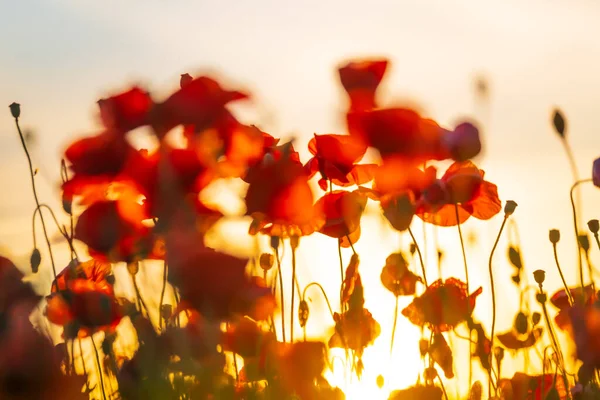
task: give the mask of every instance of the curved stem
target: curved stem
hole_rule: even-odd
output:
[[[395,295],[395,301],[394,316],[392,329],[390,345],[390,356],[392,355],[396,328],[397,322],[399,303],[399,297]]]
[[[493,352],[495,327],[496,321],[496,302],[494,281],[493,272],[493,263],[492,265],[493,256],[498,244],[503,230],[506,223],[508,219],[508,215],[505,215],[498,234],[490,254],[489,261],[489,272],[491,289],[492,301],[492,323],[490,335],[490,358]],[[491,367],[489,373],[488,390],[488,394],[491,399],[492,396],[491,390],[492,380],[492,374]]]
[[[572,209],[574,228],[576,241],[577,245],[578,261],[579,271],[580,283],[582,290],[582,294],[584,291],[583,263],[581,252],[581,245],[579,241],[579,233],[577,217],[577,211],[573,195],[574,191],[580,184],[589,182],[593,181],[590,179],[586,179],[582,180],[578,180],[571,186],[570,193],[570,198]]]
[[[294,319],[295,311],[294,307],[295,299],[295,292],[296,270],[296,249],[293,245],[291,249],[292,253],[292,270],[291,293],[291,301],[290,324],[290,342],[293,343],[294,339]]]
[[[285,344],[286,341],[285,326],[285,315],[284,302],[283,281],[281,265],[281,261],[279,255],[278,248],[275,246],[274,250],[277,263],[279,282],[280,292],[281,312],[282,334],[282,340]]]
[[[93,348],[94,348],[95,356],[97,364],[99,381],[99,384],[101,388],[103,399],[105,400],[107,399],[105,391],[104,384],[103,373],[101,364],[97,347],[94,340],[93,335],[90,335],[91,340]]]
[[[136,295],[138,301],[141,305],[140,310],[140,312],[142,312],[142,308],[145,309],[149,321],[151,322],[149,310],[146,304],[141,295],[136,279],[136,275],[132,274],[131,275],[133,284]]]
[[[338,239],[338,253],[340,266],[341,282],[340,288],[344,287],[343,286],[344,282],[344,267],[342,254],[341,245],[340,241]],[[340,309],[342,313],[344,309],[342,298],[342,290],[340,289],[340,295],[339,299],[340,303]]]
[[[166,259],[164,262],[162,287],[160,296],[159,305],[158,312],[159,310],[159,328],[162,329],[163,322],[162,311],[166,289],[167,279],[168,265],[166,261]]]
[[[34,198],[36,203],[36,207],[39,208],[40,204],[35,183],[35,173],[30,155],[23,135],[19,123],[18,118],[15,118],[15,124],[24,150],[26,155],[29,167],[32,187]],[[48,234],[45,221],[41,212],[40,214],[40,218],[49,253],[54,279],[54,284],[58,288],[56,280],[57,275],[55,263],[51,245]]]
[[[445,400],[448,400],[449,398],[442,380],[439,374],[437,376],[444,395]]]
[[[455,213],[457,224],[457,228],[459,236],[461,247],[464,267],[466,283],[466,291],[468,295],[470,292],[470,283],[469,276],[467,259],[466,254],[459,215],[458,204],[455,203]],[[471,351],[469,353],[469,379],[468,384],[470,388],[472,381],[472,373],[473,355]],[[470,305],[467,301],[467,315],[471,315]],[[471,331],[470,334],[471,337]]]
[[[568,287],[561,268],[559,262],[557,254],[557,244],[553,242],[553,250],[555,262],[560,276],[566,292],[568,299],[570,305],[573,305],[573,300],[570,289]]]
[[[319,283],[315,282],[310,282],[304,289],[302,295],[302,299],[305,300],[307,290],[312,286],[317,286],[321,291],[324,297],[328,307],[330,313],[333,320],[334,314],[334,313],[327,295],[324,289]]]
[[[42,208],[47,209],[50,213],[55,224],[60,234],[64,237],[68,244],[71,252],[73,254],[78,258],[77,254],[74,248],[72,243],[72,239],[69,235],[65,228],[61,227],[59,223],[53,210],[46,204],[40,204],[34,211],[32,219],[32,226],[34,247],[37,247],[37,242],[35,233],[36,231],[36,214],[41,216]]]
[[[81,338],[78,339],[79,351],[79,358],[81,359],[83,375],[86,377],[85,386],[86,384],[86,391],[89,393],[90,390],[88,378],[87,369],[84,357],[82,342]]]
[[[411,228],[408,228],[408,231],[414,244],[417,251],[421,266],[423,276],[423,280],[426,287],[428,287],[427,279],[426,275],[425,264],[424,265],[422,254],[418,244],[412,231]]]

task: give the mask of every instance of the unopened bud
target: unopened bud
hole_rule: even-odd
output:
[[[290,245],[292,249],[297,249],[299,245],[299,236],[291,236],[290,239]]]
[[[536,325],[541,321],[541,314],[538,312],[534,312],[532,315],[532,322],[535,326]]]
[[[578,241],[581,248],[586,252],[588,252],[590,249],[590,242],[587,234],[583,233],[585,234],[582,234],[578,235]]]
[[[180,87],[182,88],[186,86],[188,84],[193,81],[193,80],[192,76],[188,73],[184,73],[186,74],[181,74],[180,79]]]
[[[30,258],[31,269],[34,274],[38,272],[40,263],[41,263],[41,254],[39,250],[40,249],[34,248]]]
[[[517,204],[516,202],[512,200],[508,200],[505,205],[504,212],[506,216],[509,216],[513,214],[517,206]]]
[[[19,103],[13,102],[9,107],[13,118],[18,119],[20,116],[21,111]]]
[[[259,263],[261,268],[265,271],[269,271],[273,266],[274,262],[274,257],[272,254],[268,253],[264,253],[260,255]]]
[[[274,249],[278,249],[280,241],[280,238],[277,236],[271,236],[270,239],[270,246]]]
[[[127,264],[127,268],[128,272],[132,275],[136,275],[138,273],[139,269],[139,264],[136,262],[132,262]]]
[[[598,220],[599,219],[591,219],[593,220],[589,220],[587,224],[589,229],[592,233],[597,234],[600,229],[600,224]]]
[[[547,295],[544,293],[540,293],[536,294],[536,300],[541,304],[545,304],[547,300]]]
[[[555,244],[559,242],[560,240],[560,231],[556,229],[551,229],[549,232],[549,239],[551,243]]]
[[[502,361],[504,357],[504,348],[500,347],[495,347],[494,350],[494,355],[498,363],[502,362]]]
[[[537,283],[541,285],[545,280],[545,271],[543,270],[538,269],[533,272],[534,278]]]

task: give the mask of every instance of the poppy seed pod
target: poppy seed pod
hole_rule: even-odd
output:
[[[598,220],[596,219],[591,219],[593,220],[589,220],[587,224],[589,229],[592,233],[597,234],[600,229],[600,224]]]
[[[127,268],[128,272],[132,275],[136,275],[138,273],[139,269],[139,264],[136,262],[131,262],[127,264]]]
[[[270,239],[270,244],[271,248],[276,249],[278,249],[280,241],[280,238],[277,236],[271,236]]]
[[[264,253],[260,255],[259,263],[261,268],[265,271],[269,271],[273,266],[274,262],[274,257],[272,254],[268,253]]]
[[[13,102],[9,107],[13,118],[18,119],[20,116],[21,111],[20,108],[20,104],[15,102]]]
[[[540,269],[537,270],[533,272],[534,278],[537,283],[541,285],[545,280],[545,271]]]
[[[560,231],[556,229],[551,229],[549,232],[549,239],[551,243],[555,244],[559,242],[560,240]]]
[[[298,236],[295,235],[290,237],[290,245],[292,249],[297,249],[299,245],[299,236]]]
[[[513,214],[517,206],[517,204],[516,202],[512,200],[508,200],[505,205],[504,212],[506,216],[509,216]]]
[[[538,302],[538,303],[542,304],[546,303],[547,299],[547,295],[544,293],[540,293],[536,294],[536,299]]]
[[[557,109],[554,110],[553,119],[553,124],[556,131],[559,136],[563,139],[565,138],[566,124],[565,120],[562,114],[561,110]]]
[[[536,325],[541,321],[541,314],[538,312],[534,312],[532,315],[531,319],[533,324]]]

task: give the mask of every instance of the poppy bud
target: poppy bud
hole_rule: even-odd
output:
[[[512,281],[517,285],[519,285],[521,281],[521,279],[519,273],[518,273],[515,275],[511,276]]]
[[[259,263],[261,268],[265,271],[269,271],[273,266],[274,262],[274,257],[272,254],[268,253],[264,253],[260,255]]]
[[[410,254],[413,255],[416,251],[416,247],[415,243],[411,243],[409,249]]]
[[[554,111],[553,120],[553,124],[555,129],[559,136],[563,139],[565,138],[566,124],[566,123],[561,111],[559,109],[555,109]]]
[[[137,274],[139,270],[139,266],[137,262],[132,262],[127,264],[127,268],[128,272],[132,275],[136,275]]]
[[[193,81],[193,80],[192,76],[188,73],[185,73],[180,75],[180,87],[182,88],[186,86],[188,84]]]
[[[39,250],[40,249],[35,248],[34,249],[31,255],[30,260],[31,269],[34,274],[38,272],[40,263],[41,263],[41,254]]]
[[[437,370],[433,367],[429,367],[425,369],[424,373],[424,377],[426,381],[432,381],[436,379],[438,375],[437,372]]]
[[[290,245],[292,249],[297,249],[297,248],[299,244],[299,236],[295,236],[295,235],[290,237]]]
[[[483,397],[483,387],[480,381],[475,381],[472,386],[469,393],[469,400],[481,400]]]
[[[441,264],[444,254],[443,251],[439,250],[437,252],[438,259],[438,263]]]
[[[271,248],[276,249],[274,250],[278,249],[280,241],[280,238],[277,236],[271,236],[270,239],[270,244]]]
[[[306,325],[309,315],[309,309],[308,304],[305,300],[301,300],[299,306],[298,313],[298,317],[300,326],[304,328]]]
[[[20,104],[15,102],[13,102],[9,107],[13,118],[18,119],[20,116],[21,111],[20,108]]]
[[[376,379],[376,383],[379,389],[380,389],[384,386],[385,380],[384,382],[384,378],[381,374],[379,375],[378,375]]]
[[[512,200],[508,200],[505,205],[504,212],[506,216],[509,216],[513,214],[518,204],[514,201]]]
[[[520,269],[523,267],[522,262],[521,254],[518,248],[515,247],[510,245],[508,253],[509,259],[512,265],[518,269]]]
[[[590,249],[590,244],[588,236],[585,233],[583,234],[578,235],[578,241],[581,248],[586,252],[588,252]]]
[[[168,321],[171,317],[173,313],[173,308],[171,304],[164,304],[161,306],[160,313],[161,317],[164,321]]]
[[[587,224],[589,229],[592,233],[597,234],[600,229],[600,224],[598,220],[599,219],[591,219],[593,220],[589,220]]]
[[[558,243],[560,240],[560,231],[556,229],[553,229],[549,231],[549,240],[554,244]]]
[[[533,272],[534,278],[537,283],[541,285],[545,280],[545,271],[543,270],[538,269]]]
[[[528,330],[528,321],[527,317],[523,312],[519,312],[516,317],[515,319],[514,326],[515,330],[520,334],[526,334]]]
[[[593,184],[597,187],[600,187],[600,158],[598,158],[594,160],[592,170],[592,180]]]
[[[112,285],[114,285],[115,281],[115,276],[112,274],[105,276],[105,278],[106,282]]]
[[[541,314],[538,312],[534,312],[532,315],[532,322],[535,326],[536,325],[541,321]]]
[[[537,294],[536,295],[536,300],[539,302],[537,303],[544,304],[547,300],[547,295],[544,293],[539,293]]]
[[[494,355],[498,363],[502,362],[502,361],[504,357],[504,348],[500,347],[495,347],[494,350]]]
[[[63,193],[62,198],[62,205],[63,209],[67,214],[72,215],[72,198],[70,198]]]
[[[421,339],[419,342],[419,349],[421,357],[425,357],[427,354],[429,350],[429,341],[426,339]]]

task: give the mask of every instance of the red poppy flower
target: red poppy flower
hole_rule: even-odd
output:
[[[504,395],[514,399],[539,400],[546,399],[550,391],[555,387],[558,392],[559,398],[562,399],[566,398],[566,389],[561,377],[550,374],[532,376],[518,372],[506,383],[501,383],[501,390]]]
[[[275,382],[274,389],[282,392],[275,392],[277,398],[286,398],[293,394],[303,399],[316,399],[317,389],[315,382],[322,374],[326,364],[326,351],[325,346],[322,342],[308,341],[289,343],[283,343],[275,341],[270,341],[263,346],[261,353],[258,357],[246,358],[240,376],[240,381],[247,382],[267,379],[270,382]]]
[[[88,280],[99,284],[106,283],[108,288],[112,288],[112,285],[108,284],[107,280],[108,277],[112,275],[112,269],[111,264],[103,260],[93,258],[82,263],[77,260],[73,261],[58,274],[52,287],[52,292],[67,290],[71,288],[71,282],[79,279]]]
[[[124,133],[149,123],[149,114],[150,110],[153,105],[153,101],[148,93],[138,87],[133,87],[132,89],[112,97],[98,101],[102,120],[107,129],[114,132]]]
[[[600,365],[600,309],[595,305],[585,305],[577,304],[567,309],[569,325],[567,330],[576,347],[576,357],[583,362],[585,367],[593,369],[597,369]]]
[[[394,253],[386,258],[386,263],[381,272],[380,278],[384,287],[397,297],[400,296],[411,296],[415,294],[417,282],[422,282],[422,278],[416,275],[408,269],[408,264],[402,253]]]
[[[561,289],[554,293],[550,299],[550,301],[559,311],[555,317],[555,322],[560,329],[567,330],[571,323],[569,313],[569,311],[572,307],[570,303],[569,297],[565,289]],[[576,305],[590,306],[596,302],[597,298],[597,294],[593,285],[588,285],[583,290],[579,287],[569,289],[571,296]]]
[[[222,336],[222,346],[225,351],[231,351],[245,358],[259,357],[263,347],[276,340],[275,334],[272,332],[265,331],[255,322],[247,318],[241,318],[237,323],[228,325],[227,329]]]
[[[114,330],[123,316],[120,304],[114,295],[113,285],[103,279],[97,280],[76,278],[66,281],[66,289],[52,294],[47,298],[46,316],[50,322],[68,328],[65,333],[70,337],[84,337],[100,330]]]
[[[301,164],[299,153],[296,152],[291,142],[286,143],[279,145],[280,139],[275,138],[267,133],[263,132],[263,150],[261,158],[248,166],[248,169],[242,179],[247,183],[250,183],[261,178],[262,169],[264,165],[274,161],[279,161],[284,158],[288,158],[294,163]]]
[[[160,137],[174,127],[180,125],[193,125],[196,132],[200,132],[211,127],[224,117],[227,103],[237,100],[244,99],[249,96],[240,92],[224,90],[216,81],[208,77],[203,76],[190,80],[182,80],[181,88],[170,96],[167,100],[156,106],[154,120],[155,129]]]
[[[506,348],[512,350],[519,350],[529,348],[533,346],[537,343],[543,332],[543,327],[537,327],[524,335],[522,335],[512,330],[508,332],[498,334],[496,337],[501,344]]]
[[[367,111],[351,112],[347,115],[349,134],[377,149],[384,159],[388,157],[398,157],[416,166],[430,160],[442,160],[451,158],[457,161],[462,161],[473,157],[479,153],[481,147],[477,128],[468,123],[459,125],[453,132],[440,127],[435,121],[422,118],[414,110],[397,108],[395,109],[379,109]]]
[[[375,320],[370,312],[364,308],[352,309],[342,314],[334,313],[334,319],[336,322],[335,333],[330,339],[328,344],[330,348],[344,348],[353,350],[362,353],[364,348],[374,343],[375,339],[380,335],[381,331],[380,324]]]
[[[442,226],[452,226],[466,221],[471,215],[478,219],[487,220],[499,213],[502,209],[501,202],[498,197],[496,185],[484,180],[484,171],[479,169],[470,161],[458,162],[451,165],[441,179],[437,181],[425,189],[421,198],[417,205],[417,215],[427,222]],[[458,221],[456,216],[458,206]]]
[[[324,135],[319,135],[315,134],[313,139],[309,142],[309,150],[314,157],[310,159],[306,165],[310,178],[318,172],[322,175],[318,185],[324,190],[328,189],[327,180],[338,186],[347,187],[355,184],[360,185],[368,182],[372,179],[376,166],[375,164],[365,164],[357,165],[364,155],[367,149],[366,145],[351,136],[330,134]]]
[[[354,236],[352,243],[356,242],[360,236],[360,220],[366,205],[367,199],[366,197],[357,192],[336,191],[326,194],[317,201],[315,205],[316,212],[326,220],[319,232],[328,236],[339,239]]]
[[[389,400],[410,400],[414,399],[425,400],[441,400],[443,396],[443,390],[436,386],[424,386],[418,385],[406,389],[398,390],[393,391],[389,396]]]
[[[300,236],[309,234],[320,228],[320,222],[316,221],[313,205],[313,195],[307,181],[307,177],[301,164],[284,154],[281,159],[275,160],[271,157],[265,156],[259,168],[253,173],[254,178],[250,183],[245,199],[247,214],[253,216],[253,222],[250,228],[250,233],[255,234],[259,232],[274,236],[284,237],[291,236]]]
[[[152,247],[152,240],[149,229],[140,222],[145,218],[142,206],[128,199],[116,201],[100,201],[93,204],[80,215],[75,228],[75,238],[85,243],[96,257],[103,257],[113,261],[131,261],[145,256]]]
[[[402,314],[406,317],[414,324],[421,327],[427,325],[432,331],[439,332],[447,331],[467,320],[470,316],[475,306],[475,301],[477,296],[482,293],[482,288],[477,289],[475,292],[469,295],[466,291],[466,284],[455,278],[449,278],[445,282],[440,279],[428,286],[425,292],[420,296],[415,298],[412,303],[403,310]]]
[[[169,281],[179,289],[182,300],[200,312],[204,317],[212,319],[227,319],[235,314],[248,315],[254,319],[266,319],[274,309],[274,301],[270,289],[266,287],[263,280],[257,277],[248,278],[245,274],[245,270],[248,260],[221,253],[205,247],[200,247],[189,238],[190,242],[182,243],[173,242],[171,237],[167,242],[167,258],[169,265]]]
[[[388,61],[384,59],[379,60],[374,60],[351,62],[339,68],[338,72],[342,85],[349,96],[350,100],[350,109],[359,111],[371,109],[376,107],[376,98],[375,100],[376,91],[382,80],[388,65]]]

